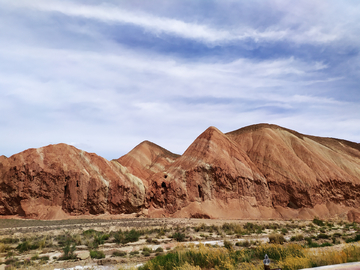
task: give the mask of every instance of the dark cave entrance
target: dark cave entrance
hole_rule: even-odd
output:
[[[287,205],[287,207],[294,209],[298,209],[300,208],[297,204],[295,199],[293,198],[292,197]]]
[[[202,200],[203,202],[204,200],[204,196],[202,188],[199,184],[198,187],[198,192],[199,196]]]

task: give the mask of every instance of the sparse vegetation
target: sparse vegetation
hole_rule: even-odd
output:
[[[283,235],[281,234],[273,234],[269,236],[269,242],[275,244],[283,244],[285,241],[286,243],[286,241]]]
[[[224,240],[224,247],[229,250],[233,249],[233,243],[227,240]]]
[[[112,253],[112,257],[123,257],[127,255],[128,254],[124,251],[115,251]]]
[[[169,260],[178,260],[172,269],[205,269],[209,267],[217,269],[263,269],[259,262],[266,251],[274,263],[274,267],[281,267],[285,269],[294,269],[299,266],[309,265],[309,267],[331,261],[321,248],[344,243],[354,243],[360,241],[360,227],[354,223],[323,221],[316,218],[309,222],[292,220],[288,221],[250,222],[228,222],[211,224],[197,223],[185,226],[177,224],[170,226],[163,224],[157,227],[142,227],[138,225],[118,227],[116,231],[97,222],[93,228],[75,229],[64,229],[55,234],[43,233],[17,234],[13,236],[15,229],[7,230],[0,239],[0,252],[4,254],[3,262],[7,263],[9,269],[17,269],[22,267],[33,266],[57,259],[45,253],[49,250],[62,251],[62,256],[57,260],[77,260],[75,253],[77,246],[82,245],[79,249],[88,248],[91,259],[100,259],[105,257],[104,250],[109,247],[113,248],[112,257],[123,257],[130,256],[125,260],[145,260],[152,255],[165,263]],[[358,243],[344,251],[347,262],[358,258]],[[206,240],[223,240],[223,244],[208,244],[197,247],[193,244],[187,244],[186,242]],[[128,253],[117,249],[131,242],[139,242],[134,244],[134,250]],[[320,254],[322,259],[315,259],[309,255],[310,248],[318,248],[316,252]],[[178,247],[171,249],[167,244],[170,240],[173,246],[175,242],[181,242]],[[268,237],[268,244],[261,243]],[[203,262],[205,257],[209,259],[209,263]],[[156,265],[153,258],[149,263]],[[146,240],[147,247],[142,246]],[[284,240],[290,239],[289,244]],[[152,221],[154,225],[158,221]]]
[[[265,244],[252,249],[235,250],[223,248],[210,248],[203,245],[187,249],[181,248],[167,254],[159,256],[149,261],[143,266],[139,268],[140,270],[161,269],[167,270],[168,269],[209,269],[213,268],[218,269],[263,269],[262,259],[266,253],[273,260],[272,264],[285,270],[313,267],[354,261],[360,259],[360,247],[350,246],[345,248],[339,252],[322,252],[315,254],[296,244],[279,245],[275,244]]]
[[[67,234],[65,244],[63,248],[62,247],[63,253],[63,254],[60,258],[59,256],[59,260],[67,260],[74,259],[77,257],[74,253],[74,252],[76,248],[76,244],[74,242],[73,244],[72,238],[68,235]]]
[[[176,240],[178,242],[183,242],[185,239],[185,235],[184,233],[176,232],[172,235],[172,238]]]
[[[315,217],[313,220],[313,223],[319,226],[325,226],[324,222],[321,220]]]
[[[91,250],[90,253],[90,257],[93,259],[100,259],[105,258],[105,254],[101,251],[95,250]]]
[[[290,240],[291,241],[300,241],[304,240],[304,236],[302,234],[298,234],[296,235],[291,237]]]

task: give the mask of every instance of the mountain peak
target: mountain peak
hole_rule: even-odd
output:
[[[206,216],[217,218],[287,218],[311,219],[315,216],[322,218],[336,217],[360,207],[360,144],[338,139],[310,136],[276,125],[263,123],[242,128],[225,134],[212,125],[199,135],[181,156],[175,154],[149,141],[143,141],[127,154],[112,162],[63,143],[25,150],[8,158],[0,155],[0,215],[13,215],[17,214],[35,218],[42,218],[44,213],[48,213],[45,218],[51,218],[51,214],[48,206],[54,206],[59,213],[74,215],[108,213],[146,213],[150,217],[170,216],[177,217]]]

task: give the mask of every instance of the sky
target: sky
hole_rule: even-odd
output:
[[[29,148],[35,148],[58,143],[66,143],[86,151],[95,153],[109,160],[119,158],[144,140],[149,140],[179,155],[209,126],[214,126],[226,133],[252,124],[265,123],[276,124],[306,134],[344,139],[360,143],[360,0],[300,0],[296,1],[280,0],[151,0],[103,0],[0,0],[0,155],[10,156]]]

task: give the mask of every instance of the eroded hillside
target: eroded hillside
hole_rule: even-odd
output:
[[[109,161],[95,154],[88,153],[66,144],[51,145],[36,149],[30,149],[10,157],[0,156],[0,214],[21,216],[30,218],[57,219],[80,215],[115,214],[128,214],[152,217],[175,217],[285,219],[293,218],[310,219],[316,216],[323,218],[347,218],[354,220],[360,220],[360,192],[360,145],[349,141],[304,135],[275,125],[261,124],[247,127],[225,134],[214,127],[210,127],[197,138],[180,157],[159,146],[147,141],[140,144],[127,154],[116,160]]]

